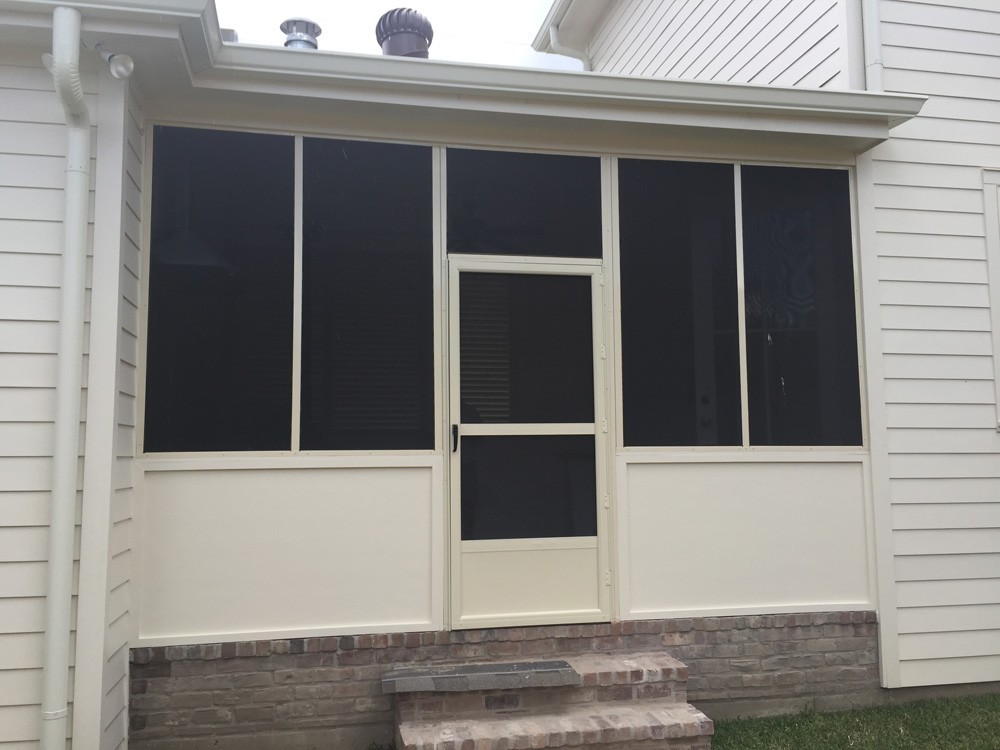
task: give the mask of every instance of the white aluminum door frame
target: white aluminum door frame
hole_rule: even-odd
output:
[[[465,435],[562,435],[583,434],[595,436],[595,459],[597,530],[596,543],[590,537],[507,540],[486,540],[464,543],[461,538],[460,453],[455,451],[450,428],[446,433],[446,454],[449,459],[450,519],[450,600],[451,628],[468,628],[610,621],[611,617],[611,578],[609,561],[610,517],[610,478],[608,474],[608,410],[606,384],[606,360],[603,263],[601,259],[590,259],[454,254],[448,256],[448,336],[449,424],[460,425],[458,441]],[[459,276],[462,272],[585,276],[591,279],[591,304],[594,390],[594,423],[548,424],[487,424],[461,425],[460,395]],[[598,595],[597,609],[536,612],[486,617],[462,615],[462,567],[463,545],[477,547],[476,551],[501,552],[507,550],[597,548],[597,565],[594,572]]]

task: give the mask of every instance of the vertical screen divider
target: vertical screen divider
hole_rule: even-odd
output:
[[[448,426],[452,418],[449,398],[447,320],[447,276],[448,272],[446,238],[446,192],[445,149],[441,146],[432,146],[431,150],[432,160],[432,191],[433,299],[434,392],[433,397],[439,417],[435,427],[434,450],[444,450],[448,439]]]
[[[613,353],[609,381],[609,386],[612,390],[610,398],[613,408],[614,441],[613,445],[615,453],[624,448],[623,383],[621,299],[621,272],[619,215],[620,209],[619,186],[619,157],[610,157],[609,179],[608,212],[606,216],[608,223],[607,231],[610,237],[609,268],[611,322],[609,350]]]
[[[303,136],[295,136],[294,155],[293,264],[293,319],[292,342],[292,374],[291,452],[295,453],[300,451],[302,329],[303,277]]]
[[[742,444],[744,448],[750,447],[749,415],[748,372],[745,293],[743,217],[741,165],[737,162],[734,166],[734,199],[735,221],[737,291],[738,330],[739,348],[741,414]]]

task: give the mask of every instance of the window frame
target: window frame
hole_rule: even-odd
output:
[[[423,465],[427,457],[439,454],[445,444],[447,411],[444,407],[447,347],[444,290],[448,258],[446,244],[446,153],[449,148],[520,151],[597,157],[602,161],[602,216],[605,250],[602,262],[612,277],[609,345],[614,373],[608,388],[609,407],[605,412],[615,437],[615,452],[632,454],[636,460],[655,460],[654,454],[688,460],[723,460],[760,460],[766,454],[782,455],[793,460],[846,460],[869,451],[869,413],[861,294],[856,166],[853,161],[779,160],[734,159],[700,153],[657,154],[556,148],[552,144],[532,147],[520,143],[436,142],[403,138],[370,137],[361,132],[305,133],[286,129],[158,119],[146,121],[143,154],[143,214],[150,217],[153,155],[153,128],[160,126],[281,135],[294,138],[294,196],[292,390],[291,444],[287,451],[190,451],[146,453],[144,446],[149,272],[141,272],[137,326],[136,457],[180,469],[196,461],[199,468],[228,467],[265,468],[273,458],[283,467],[288,458],[301,458],[308,466],[323,458],[349,465]],[[426,146],[431,149],[433,315],[434,447],[422,449],[378,449],[300,450],[302,283],[302,149],[306,137]],[[742,445],[624,446],[622,383],[619,201],[618,158],[731,164],[733,168],[736,239]],[[861,427],[861,445],[749,445],[749,435],[741,181],[740,170],[743,165],[844,170],[848,175]],[[150,268],[150,221],[142,220],[140,262],[142,269]],[[989,265],[991,278],[1000,288],[1000,229],[996,239],[998,262]],[[1000,354],[995,354],[998,427],[1000,431]],[[1000,308],[993,313],[995,352],[1000,352]],[[1000,171],[986,171],[983,180],[1000,191]]]
[[[616,451],[637,457],[659,455],[682,457],[728,454],[727,460],[751,460],[751,456],[765,454],[803,455],[804,460],[816,460],[819,454],[835,457],[845,457],[851,454],[867,453],[869,446],[867,379],[864,344],[864,321],[862,317],[856,170],[852,165],[815,162],[785,162],[742,159],[700,158],[696,156],[659,157],[615,155],[612,159],[612,198],[613,204],[612,255],[614,306],[614,364],[617,393],[615,400],[615,422],[622,427],[616,430]],[[734,213],[736,224],[736,259],[740,397],[742,442],[738,445],[675,445],[629,446],[624,444],[624,409],[621,388],[623,373],[621,299],[621,258],[618,165],[619,158],[637,158],[652,161],[723,163],[732,165],[734,184]],[[743,227],[742,166],[838,170],[847,172],[855,323],[855,345],[857,350],[861,441],[858,445],[783,445],[755,445],[750,443],[748,370],[746,328],[746,294]],[[998,387],[998,419],[1000,419],[1000,387]],[[1000,357],[996,364],[1000,374]]]
[[[443,440],[443,420],[440,413],[443,395],[442,338],[440,331],[443,324],[441,276],[444,262],[443,210],[441,193],[444,146],[430,143],[366,137],[358,133],[302,133],[276,129],[231,127],[200,123],[155,120],[145,122],[143,197],[143,213],[146,218],[142,223],[140,295],[138,330],[136,413],[136,456],[147,461],[166,462],[183,469],[191,460],[200,468],[243,466],[245,458],[247,468],[265,468],[260,459],[300,458],[308,462],[316,458],[346,459],[350,465],[408,465],[410,457],[422,466],[426,457],[438,454]],[[149,289],[151,261],[151,212],[152,202],[154,131],[159,126],[224,132],[275,135],[293,138],[293,264],[292,271],[291,416],[289,449],[278,450],[166,451],[147,452],[145,448],[146,377],[147,370]],[[360,141],[390,145],[409,145],[430,148],[431,230],[433,389],[433,443],[431,447],[418,449],[301,449],[303,285],[304,179],[303,151],[306,138]]]

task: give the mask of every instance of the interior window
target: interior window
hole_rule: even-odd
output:
[[[293,229],[294,162],[292,137],[156,126],[154,136],[144,447],[146,451],[288,450],[290,446],[291,412]]]

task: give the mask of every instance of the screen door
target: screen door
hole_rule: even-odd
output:
[[[450,256],[450,413],[452,560],[452,625],[458,628],[508,625],[602,621],[608,619],[608,597],[602,547],[604,472],[603,366],[601,338],[599,263],[545,259],[473,258]]]

